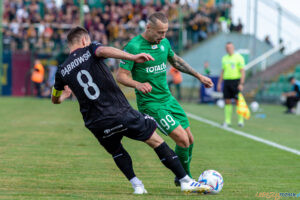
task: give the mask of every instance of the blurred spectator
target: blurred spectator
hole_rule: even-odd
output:
[[[205,39],[210,35],[216,33],[219,29],[220,24],[219,19],[228,19],[228,9],[232,6],[227,3],[223,3],[216,5],[213,0],[206,3],[199,1],[172,1],[164,0],[146,1],[137,0],[133,1],[113,0],[86,0],[84,7],[84,26],[91,34],[92,40],[101,41],[105,46],[110,43],[119,42],[122,48],[131,38],[135,34],[143,31],[147,16],[152,13],[159,10],[166,13],[169,19],[169,29],[168,38],[176,51],[179,44],[179,27],[180,29],[179,17],[183,16],[183,25],[188,33],[187,39],[188,41],[185,47],[189,47],[198,42]],[[9,49],[37,50],[35,52],[52,54],[55,52],[63,51],[65,38],[67,32],[74,24],[78,24],[80,20],[79,1],[69,0],[12,0],[4,0],[3,4],[4,8],[3,17],[5,46]]]
[[[240,33],[242,33],[243,25],[240,18],[238,19],[238,23],[236,27],[236,31]]]
[[[168,83],[168,85],[171,92],[172,90],[172,85],[174,85],[176,89],[177,96],[177,100],[181,100],[181,87],[182,77],[181,72],[176,69],[177,68],[171,67],[168,74],[171,76],[171,79]]]
[[[210,76],[211,74],[211,72],[209,67],[209,63],[210,62],[206,61],[204,63],[204,73],[206,76]]]
[[[220,23],[221,27],[221,31],[227,33],[230,31],[231,23],[231,19],[227,18],[224,16],[220,16],[218,19],[218,20]]]
[[[48,64],[47,69],[48,74],[46,83],[45,84],[43,88],[42,96],[45,97],[49,97],[50,99],[51,95],[52,88],[55,82],[55,76],[57,69],[57,61],[52,59],[50,59]]]
[[[32,71],[31,80],[34,84],[35,90],[36,88],[37,96],[38,97],[42,98],[41,91],[41,85],[44,80],[44,68],[40,61],[41,60],[36,60]]]
[[[238,24],[236,25],[232,23],[230,24],[230,28],[229,28],[232,33],[232,31],[242,33],[243,26],[240,17],[238,20]]]
[[[283,55],[285,48],[283,45],[281,49],[280,47],[280,51]],[[281,37],[279,40],[279,44],[283,44],[283,39]]]
[[[288,109],[284,112],[288,114],[294,113],[292,109],[297,105],[297,103],[300,99],[300,81],[296,80],[295,77],[291,77],[290,76],[289,81],[292,86],[292,90],[289,92],[283,93],[282,96],[286,97],[286,101],[285,105],[287,108]]]
[[[269,35],[266,35],[265,40],[264,38],[265,43],[271,46],[273,46],[273,44],[271,43]]]

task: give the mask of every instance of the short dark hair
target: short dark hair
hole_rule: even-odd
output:
[[[233,44],[231,41],[228,41],[226,44],[226,45]]]
[[[154,24],[156,24],[157,20],[161,21],[163,23],[168,23],[168,19],[164,13],[160,12],[156,12],[152,14],[148,17],[148,22],[150,22]]]
[[[296,77],[292,76],[288,78],[289,83],[290,82]]]
[[[79,42],[80,38],[84,35],[89,35],[87,30],[83,27],[79,26],[75,26],[77,27],[71,29],[68,34],[67,37],[67,41],[69,45],[71,45],[75,43]]]

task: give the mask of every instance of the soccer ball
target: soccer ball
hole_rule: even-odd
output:
[[[223,187],[223,183],[224,183],[222,175],[218,172],[214,170],[205,170],[199,177],[198,182],[202,184],[204,184],[210,186],[212,190],[211,190],[210,194],[215,194],[219,193],[222,189]]]
[[[224,108],[225,104],[225,103],[223,99],[219,99],[219,101],[218,99],[216,103],[219,108]]]
[[[258,102],[255,101],[250,104],[250,109],[251,107],[252,112],[257,112],[259,110],[259,106]]]

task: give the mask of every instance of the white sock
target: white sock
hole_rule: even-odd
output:
[[[191,181],[194,179],[192,179],[187,175],[179,180],[181,184],[182,183],[186,183]]]
[[[137,186],[138,185],[143,185],[142,181],[140,180],[136,177],[135,177],[130,180],[130,181],[133,187]]]

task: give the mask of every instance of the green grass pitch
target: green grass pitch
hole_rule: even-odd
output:
[[[195,138],[195,143],[191,170],[193,175],[197,179],[201,172],[207,169],[215,169],[223,175],[224,185],[222,192],[217,195],[186,195],[181,193],[173,183],[174,176],[162,165],[152,149],[143,143],[124,138],[123,143],[125,147],[132,156],[135,171],[137,175],[143,182],[149,194],[141,196],[133,196],[131,185],[116,167],[110,155],[100,146],[95,138],[84,126],[77,102],[66,101],[61,105],[52,105],[48,99],[43,100],[28,98],[8,98],[0,97],[0,199],[11,199],[26,200],[49,199],[57,200],[64,199],[127,199],[222,199],[226,200],[255,199],[267,199],[255,197],[258,192],[289,192],[298,194],[300,190],[300,157],[296,155],[248,139],[209,125],[190,119],[191,128]],[[253,115],[244,128],[240,130],[295,149],[300,150],[300,136],[299,125],[300,117],[282,114],[284,108],[279,106],[263,105],[263,112],[268,116],[264,119],[257,118]],[[190,104],[182,105],[186,111],[221,123],[223,118],[223,111],[215,106]],[[170,146],[174,148],[174,142],[167,137],[162,136]],[[234,128],[239,128],[234,124]]]

